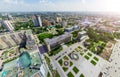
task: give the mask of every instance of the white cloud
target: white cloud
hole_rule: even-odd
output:
[[[30,3],[24,0],[0,0],[0,11],[106,11],[105,7],[106,7],[105,1],[107,0],[96,0],[92,1],[94,0],[89,1],[91,0],[61,0],[57,1],[57,0],[55,1],[51,0],[53,1],[49,0],[39,0],[39,2],[37,3]],[[110,6],[109,1],[111,0],[108,0],[107,1]]]
[[[81,1],[84,5],[86,2],[86,0],[81,0]]]

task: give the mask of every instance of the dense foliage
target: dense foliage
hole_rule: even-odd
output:
[[[28,28],[32,29],[34,26],[33,22],[32,21],[32,20],[27,21],[29,22],[16,22],[14,26],[15,30],[20,30],[21,28],[24,29],[28,29]]]
[[[43,34],[39,34],[38,37],[41,43],[42,42],[43,43],[45,38],[52,38],[53,36],[53,34],[49,33],[41,33]]]
[[[92,28],[88,28],[87,30],[87,34],[90,38],[91,39],[96,42],[101,41],[107,42],[111,40],[114,40],[114,38],[113,34],[106,32],[93,30]]]

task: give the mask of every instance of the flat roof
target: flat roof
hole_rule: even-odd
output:
[[[65,34],[55,37],[51,39],[47,38],[43,40],[48,44],[52,44],[62,40],[68,37],[72,36],[73,35],[69,33],[65,33]]]

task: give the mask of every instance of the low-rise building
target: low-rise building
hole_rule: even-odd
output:
[[[69,27],[64,29],[65,32],[71,32],[79,29],[79,26],[75,25],[76,26]]]
[[[56,47],[57,46],[63,43],[66,43],[72,40],[72,34],[68,33],[66,33],[57,37],[55,37],[51,39],[48,38],[44,39],[44,41],[47,47],[48,51],[50,51]]]
[[[81,41],[87,37],[86,32],[87,31],[82,31],[78,33],[77,39],[80,41]]]

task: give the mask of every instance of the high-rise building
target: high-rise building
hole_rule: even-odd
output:
[[[35,27],[42,27],[42,23],[41,19],[39,15],[34,15],[33,18],[33,22]]]
[[[8,14],[7,16],[8,20],[13,20],[13,19],[12,15]]]
[[[3,26],[6,30],[12,32],[10,31],[14,31],[14,28],[9,20],[3,20],[2,23]]]

